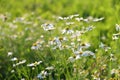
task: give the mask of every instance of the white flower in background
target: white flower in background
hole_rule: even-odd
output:
[[[119,39],[119,36],[117,34],[113,34],[112,39],[115,40]]]
[[[96,22],[101,21],[105,18],[103,17],[99,18],[94,18],[93,21]]]
[[[69,20],[71,18],[69,17],[64,17],[63,20]]]
[[[72,15],[65,17],[60,17],[62,16],[58,17],[58,20],[67,20],[75,18],[73,17],[78,17],[79,15],[80,14],[76,14]]]
[[[53,41],[53,43],[57,45],[61,45],[61,39],[60,41],[59,37],[55,37]]]
[[[67,41],[67,38],[65,37],[55,37],[54,39],[49,41],[48,43],[51,47],[52,45],[52,49],[60,49],[60,50],[64,49],[64,45],[63,47],[62,42]]]
[[[62,30],[62,34],[70,34],[74,33],[74,31],[68,28]]]
[[[80,55],[83,56],[93,56],[93,58],[95,58],[95,54],[93,52],[89,51],[85,51]]]
[[[91,46],[90,43],[82,43],[82,45],[81,43],[79,47],[78,45],[78,49],[86,49],[90,47]]]
[[[33,44],[31,48],[33,50],[37,50],[41,48],[42,50],[41,46],[42,48],[42,46],[45,41],[43,40],[39,40],[41,39],[38,40],[34,43]]]
[[[120,31],[120,25],[116,24],[116,31]]]
[[[111,74],[116,74],[117,72],[117,70],[116,69],[112,69],[111,72]]]
[[[99,46],[101,48],[105,50],[106,52],[110,49],[112,48],[110,47],[109,47],[101,42]]]
[[[80,47],[80,49],[76,51],[73,49],[72,50],[75,55],[79,55],[83,53],[82,49]]]
[[[52,66],[45,68],[47,70],[53,70],[55,68]]]
[[[7,16],[3,14],[0,14],[0,18],[2,21],[6,21],[7,20]]]
[[[83,21],[83,17],[79,17],[81,18],[75,18],[76,21]]]
[[[74,22],[66,22],[66,25],[70,25],[74,24]]]
[[[64,18],[60,16],[59,18],[58,16],[58,20],[63,20]]]
[[[55,29],[53,24],[49,24],[45,23],[46,24],[42,24],[41,27],[46,31],[50,31]]]
[[[113,34],[112,39],[115,40],[119,39],[120,33],[115,33],[117,34]]]
[[[78,14],[73,14],[75,15],[70,15],[69,18],[72,19],[75,17],[78,17],[80,15]]]
[[[40,79],[44,79],[50,74],[46,71],[44,70],[40,72],[41,73],[37,75],[37,78]]]
[[[89,19],[85,18],[87,19],[83,19],[84,22],[89,22]]]
[[[24,22],[25,21],[25,17],[17,17],[14,21],[13,19],[13,23],[20,22]]]
[[[23,61],[20,61],[17,63],[16,64],[17,67],[18,65],[26,63],[26,60],[21,60]]]
[[[42,63],[42,61],[38,61],[38,63],[36,60],[36,62],[29,64],[26,65],[29,67],[33,67],[38,65]]]
[[[14,73],[15,71],[16,70],[11,70],[11,73]]]
[[[71,36],[71,38],[76,38],[80,36],[85,32],[76,30]]]
[[[90,27],[89,25],[86,29],[86,31],[90,31],[94,29],[95,28],[92,24]]]
[[[67,59],[71,62],[74,62],[75,60],[75,58],[74,57],[70,57]]]
[[[19,27],[18,26],[12,23],[7,23],[8,25],[11,29],[15,29]]]
[[[40,74],[38,74],[37,77],[39,79],[43,79],[44,77]]]
[[[11,59],[11,61],[15,61],[19,60],[15,57]]]
[[[77,60],[81,58],[81,56],[80,55],[76,55],[75,59]]]
[[[110,54],[110,61],[116,61],[118,59],[113,55],[115,54]]]
[[[72,45],[70,46],[74,48],[75,46],[75,42],[71,42],[70,44]]]
[[[75,62],[73,61],[80,59],[82,57],[79,55],[75,55],[70,57],[67,59],[71,62]]]
[[[8,55],[6,56],[12,56],[13,54],[13,52],[8,52]]]
[[[20,79],[23,80],[25,80],[25,78]]]

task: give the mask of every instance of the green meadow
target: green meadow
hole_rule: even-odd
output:
[[[0,80],[120,80],[120,23],[120,1],[118,0],[78,0],[0,0]]]

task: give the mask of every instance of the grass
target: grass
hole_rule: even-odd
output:
[[[94,0],[95,1],[88,0],[84,1],[80,0],[59,0],[61,1],[53,0],[22,0],[18,1],[14,0],[0,0],[0,80],[100,80],[114,80],[112,79],[119,80],[120,78],[120,62],[119,58],[120,58],[119,52],[120,52],[119,46],[120,40],[119,38],[120,34],[120,23],[119,19],[120,5],[120,0],[106,0],[102,1]],[[80,21],[77,19],[81,19]]]

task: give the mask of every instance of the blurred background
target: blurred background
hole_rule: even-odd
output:
[[[112,16],[108,18],[112,19],[110,18],[114,18],[116,19],[113,19],[117,21],[118,19],[117,15],[119,15],[120,11],[120,1],[118,0],[105,0],[101,1],[97,0],[58,0],[60,1],[56,0],[0,0],[0,13],[7,12],[13,12],[11,13],[17,16],[18,16],[24,13],[31,12],[31,11],[35,12],[40,15],[45,17],[46,18],[50,18],[52,14],[57,15],[66,16],[72,14],[81,14],[79,15],[85,17],[90,15],[92,16],[98,16],[96,17],[106,16],[104,17]]]

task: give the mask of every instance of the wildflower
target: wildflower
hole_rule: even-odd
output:
[[[58,20],[63,20],[64,18],[60,16],[59,18],[58,16]]]
[[[50,31],[55,29],[53,25],[54,24],[50,24],[44,23],[46,24],[42,24],[41,27],[46,31]]]
[[[101,68],[101,70],[105,70],[107,67],[107,65],[105,63]]]
[[[75,47],[75,43],[73,42],[69,43],[71,44],[71,47]]]
[[[105,18],[103,17],[99,18],[97,18],[93,19],[93,22],[96,22],[101,21]]]
[[[14,21],[13,19],[13,23],[20,22],[24,22],[25,21],[25,17],[17,17]]]
[[[62,30],[62,34],[66,34],[64,33],[69,34],[75,33],[73,32],[75,31],[68,29],[70,28],[65,28],[67,29]]]
[[[93,30],[95,27],[91,26],[90,26],[86,28],[86,32],[89,31]]]
[[[110,54],[110,61],[116,61],[116,59],[114,55],[112,54]]]
[[[78,17],[80,15],[78,14],[73,14],[75,15],[70,15],[69,18],[71,19],[75,17]]]
[[[45,68],[47,70],[53,70],[55,68],[52,66]]]
[[[80,55],[83,56],[93,56],[93,58],[95,58],[95,54],[93,52],[89,51],[85,51]]]
[[[20,79],[23,80],[25,80],[25,78]]]
[[[76,21],[82,21],[83,19],[83,17],[79,17],[81,18],[75,18]]]
[[[41,48],[43,43],[44,43],[44,40],[38,40],[34,43],[33,44],[31,48],[32,50],[36,50],[40,48],[43,49]]]
[[[120,33],[116,33],[118,34],[113,34],[112,39],[115,40],[119,39]]]
[[[11,73],[14,73],[15,71],[16,70],[11,70]]]
[[[19,60],[15,57],[11,59],[11,61],[15,61]]]
[[[116,69],[112,69],[111,72],[111,74],[115,74],[116,73]]]
[[[99,47],[104,49],[106,53],[110,48],[111,50],[111,47],[109,47],[101,42],[99,46]]]
[[[2,19],[2,21],[6,21],[8,19],[6,15],[0,14],[0,19]]]
[[[22,64],[24,64],[26,61],[27,60],[23,60],[21,61],[17,63],[16,62],[16,66]]]
[[[76,30],[73,34],[72,32],[71,38],[73,39],[76,38],[80,36],[85,32]]]
[[[120,31],[120,25],[116,24],[116,31]]]
[[[71,56],[71,57],[68,58],[68,59],[70,62],[74,62],[75,60],[75,58]]]
[[[43,79],[43,76],[40,74],[38,74],[37,77],[39,79]]]
[[[8,56],[12,56],[13,52],[8,52]]]
[[[58,49],[56,48],[62,49],[63,45],[62,47],[62,42],[67,40],[66,37],[56,37],[52,40],[50,40],[49,44],[52,45],[54,45],[54,48],[51,49]]]
[[[92,76],[94,80],[101,80],[100,77],[100,73],[97,71],[95,71]]]
[[[73,61],[77,60],[81,58],[80,55],[75,55],[70,57],[67,59],[71,62],[75,62]]]
[[[27,64],[28,67],[33,67],[38,65],[42,63],[42,61],[37,61],[39,62],[30,63],[32,64]]]
[[[44,35],[39,36],[42,38],[44,38]]]
[[[43,79],[46,78],[49,74],[47,71],[43,70],[42,72],[41,70],[41,73],[37,75],[38,80],[39,79]]]
[[[91,46],[90,43],[82,43],[80,46],[80,48],[83,48],[81,49],[85,48],[89,48]]]
[[[66,22],[66,25],[70,25],[74,24],[74,22]]]

